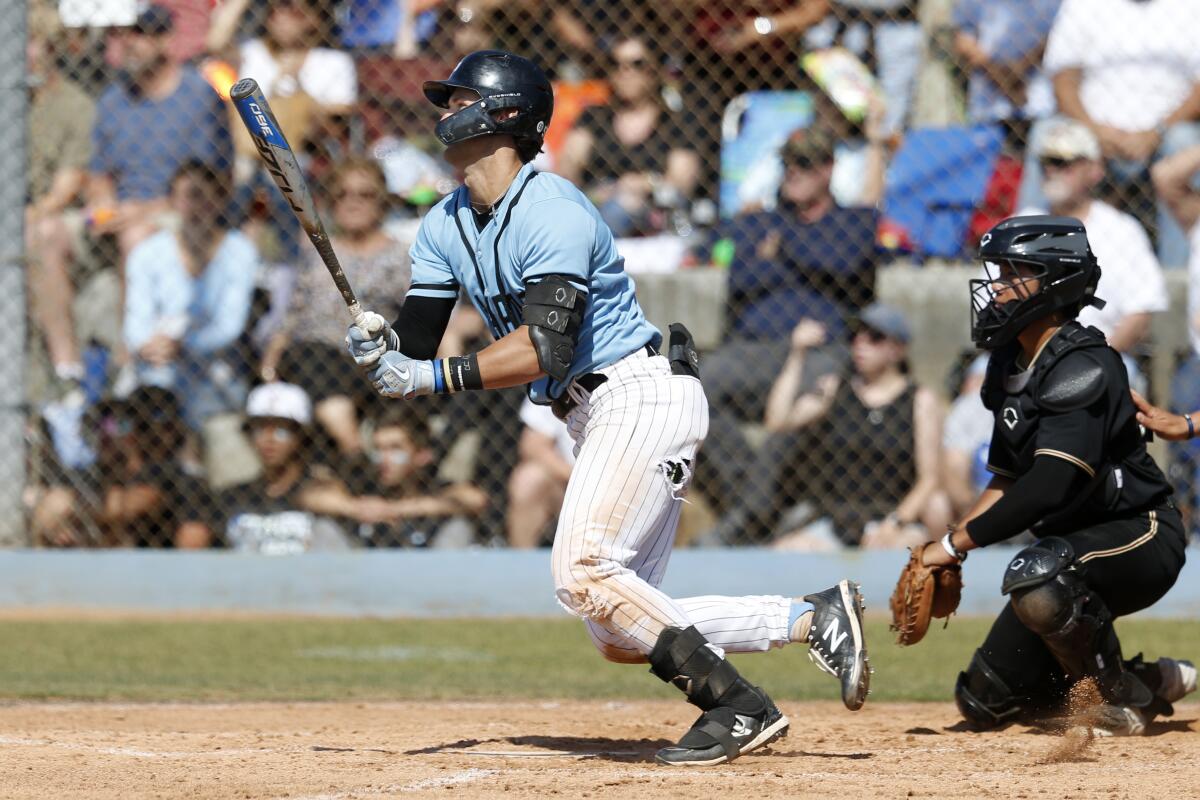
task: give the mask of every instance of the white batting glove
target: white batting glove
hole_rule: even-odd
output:
[[[388,351],[379,356],[377,365],[369,374],[372,383],[377,392],[383,396],[406,399],[435,393],[434,362],[430,360],[421,360],[411,359],[401,353],[394,351]]]
[[[350,325],[345,341],[348,351],[360,368],[368,371],[372,370],[384,352],[400,350],[400,343],[398,337],[388,324],[385,318],[375,312],[366,312],[361,322]]]

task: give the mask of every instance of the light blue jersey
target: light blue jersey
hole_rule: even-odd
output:
[[[659,348],[662,334],[646,319],[636,299],[633,280],[626,274],[611,231],[588,199],[571,182],[552,174],[538,172],[526,163],[482,230],[478,230],[465,185],[446,197],[426,214],[411,252],[412,280],[409,295],[451,299],[464,289],[497,340],[521,326],[525,287],[550,275],[562,275],[587,292],[588,301],[569,372],[565,383],[543,378],[530,385],[529,396],[542,405],[561,395],[567,383],[576,377],[610,365],[649,342]]]

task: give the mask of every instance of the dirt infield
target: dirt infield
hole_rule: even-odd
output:
[[[692,715],[682,703],[511,703],[263,704],[195,705],[164,704],[17,704],[0,707],[0,796],[7,798],[296,798],[332,800],[391,797],[719,797],[790,798],[835,794],[842,797],[1194,797],[1200,795],[1200,704],[1181,706],[1175,717],[1156,724],[1145,739],[1074,741],[1022,727],[983,735],[955,731],[955,709],[943,704],[877,704],[853,715],[832,704],[779,704],[792,720],[791,734],[767,751],[718,768],[682,770],[654,766],[652,752],[689,725]]]

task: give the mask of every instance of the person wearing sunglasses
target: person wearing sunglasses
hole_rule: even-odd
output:
[[[949,507],[938,481],[943,408],[932,390],[917,386],[907,374],[907,356],[910,332],[903,314],[898,309],[875,302],[864,310],[851,330],[851,372],[846,380],[833,373],[820,377],[811,391],[800,391],[807,353],[825,342],[826,328],[813,320],[802,320],[791,333],[791,351],[768,397],[764,425],[776,436],[788,436],[793,445],[789,460],[794,469],[791,496],[806,496],[815,508],[809,523],[784,534],[774,545],[781,549],[834,550],[849,546],[892,548],[922,543],[949,521]]]
[[[363,452],[357,407],[369,390],[354,365],[346,361],[340,344],[345,330],[346,308],[338,292],[330,291],[328,271],[313,249],[309,249],[298,274],[281,329],[273,336],[264,353],[261,373],[265,380],[279,378],[302,387],[313,396],[315,418],[343,456]],[[385,177],[377,161],[353,157],[338,164],[330,181],[331,238],[343,269],[364,306],[383,309],[388,316],[396,315],[409,284],[410,266],[408,246],[383,229],[389,198]]]
[[[1106,174],[1099,140],[1085,124],[1061,117],[1048,123],[1034,147],[1046,177],[1042,186],[1048,205],[1021,209],[1020,216],[1047,213],[1079,219],[1087,230],[1090,244],[1104,271],[1098,291],[1108,302],[1103,308],[1088,307],[1079,312],[1080,325],[1097,327],[1106,337],[1110,346],[1121,353],[1135,388],[1145,388],[1135,359],[1149,334],[1153,315],[1166,310],[1168,306],[1165,278],[1146,231],[1134,217],[1093,196]]]
[[[619,238],[660,232],[668,227],[670,211],[688,211],[702,172],[699,156],[692,146],[681,111],[673,110],[665,100],[656,62],[649,44],[637,36],[619,39],[611,49],[611,65],[608,77],[612,93],[611,104],[585,108],[566,139],[555,171],[581,186],[597,204],[602,216]]]

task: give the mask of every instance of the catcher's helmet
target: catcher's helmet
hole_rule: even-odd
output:
[[[972,340],[983,349],[995,349],[1012,341],[1031,322],[1057,312],[1073,319],[1084,306],[1091,305],[1102,308],[1105,302],[1094,296],[1102,272],[1090,248],[1083,224],[1075,218],[1054,216],[1027,216],[1007,219],[994,227],[981,238],[979,256],[985,267],[987,278],[970,280],[972,307]],[[1026,265],[1033,268],[1040,287],[1031,296],[1016,290],[1016,298],[1002,303],[997,301],[997,295],[1015,282],[1000,277],[1000,266],[1004,263]]]
[[[479,101],[450,115],[438,123],[435,132],[440,141],[447,146],[477,137],[496,134],[506,134],[515,137],[524,160],[530,160],[540,149],[553,112],[553,94],[550,82],[540,67],[530,60],[505,51],[485,50],[472,53],[463,58],[445,81],[426,81],[423,86],[424,95],[436,106],[448,109],[451,96],[456,89],[466,89],[479,94]],[[518,113],[503,121],[497,121],[492,112],[514,108]]]

